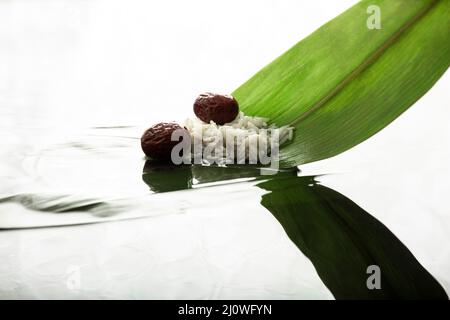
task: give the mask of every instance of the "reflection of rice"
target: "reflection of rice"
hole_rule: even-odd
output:
[[[293,136],[293,128],[288,126],[283,126],[278,128],[274,125],[268,126],[266,118],[245,116],[243,112],[240,112],[236,119],[229,123],[222,125],[218,125],[212,121],[209,123],[205,123],[197,118],[185,120],[184,126],[191,135],[193,158],[202,158],[203,164],[209,164],[213,162],[219,164],[236,163],[242,163],[250,159],[250,163],[255,163],[252,159],[252,152],[257,151],[253,154],[259,154],[263,148],[269,156],[271,150],[280,146],[287,141],[291,140]],[[195,149],[194,145],[195,141],[201,141],[202,150]],[[210,156],[205,157],[205,150],[215,150]],[[239,153],[239,150],[245,150],[245,153]]]

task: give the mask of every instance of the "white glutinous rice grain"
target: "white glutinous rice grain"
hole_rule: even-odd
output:
[[[293,138],[293,127],[286,126],[278,127],[274,125],[268,126],[268,119],[260,117],[255,117],[247,116],[241,111],[234,121],[222,125],[218,125],[212,121],[210,123],[206,123],[195,117],[194,119],[188,119],[184,122],[184,126],[190,134],[192,143],[191,154],[193,158],[201,159],[202,164],[207,165],[213,163],[221,165],[232,163],[245,163],[243,162],[255,163],[255,157],[257,157],[262,148],[269,156],[273,147],[279,148],[280,146]],[[194,144],[201,142],[201,148],[195,147]]]

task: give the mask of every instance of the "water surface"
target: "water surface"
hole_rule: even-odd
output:
[[[63,139],[45,136],[45,132],[30,130],[34,141],[41,142],[29,147],[27,139],[11,147],[15,152],[4,158],[15,160],[2,162],[2,167],[15,175],[5,176],[0,203],[1,254],[3,259],[0,295],[4,298],[247,298],[278,298],[289,299],[308,298],[368,299],[391,298],[448,298],[444,288],[404,244],[388,227],[346,196],[324,185],[323,181],[345,179],[353,174],[308,175],[297,168],[282,169],[275,175],[261,175],[258,166],[207,167],[203,166],[177,166],[146,160],[140,152],[137,128],[131,127],[87,128],[73,132]],[[381,290],[368,290],[366,282],[369,265],[378,265],[382,271]]]

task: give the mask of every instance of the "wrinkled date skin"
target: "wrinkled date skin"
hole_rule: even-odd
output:
[[[233,121],[239,113],[239,107],[237,102],[234,97],[227,95],[222,95],[211,93],[204,93],[199,96],[196,100],[194,104],[194,112],[199,119],[207,123],[209,123],[211,120],[220,125]]]
[[[159,123],[146,130],[141,138],[141,146],[144,153],[149,157],[153,159],[160,160],[169,160],[171,156],[171,151],[174,146],[179,142],[177,141],[171,141],[171,137],[172,133],[176,130],[186,130],[182,128],[182,127],[175,123]]]

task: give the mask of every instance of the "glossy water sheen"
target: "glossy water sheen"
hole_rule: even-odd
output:
[[[353,3],[353,1],[276,2],[229,1],[219,6],[224,15],[207,15],[204,10],[215,10],[210,1],[178,2],[175,12],[172,4],[137,1],[135,5],[125,5],[120,1],[33,1],[0,2],[0,109],[0,298],[220,298],[287,299],[380,298],[446,298],[450,291],[450,213],[448,203],[450,180],[449,74],[445,75],[427,95],[386,129],[355,148],[335,158],[280,172],[274,176],[260,176],[257,168],[172,167],[145,161],[138,140],[144,129],[157,121],[181,120],[191,114],[191,106],[196,94],[207,89],[228,93],[278,54]],[[381,266],[381,291],[368,291],[366,286],[368,264]],[[226,24],[231,14],[235,17],[233,25]],[[225,42],[214,41],[221,36]]]
[[[243,166],[226,168],[194,166],[175,166],[147,161],[140,154],[134,128],[93,128],[59,140],[36,131],[32,134],[34,143],[32,152],[25,142],[3,162],[4,172],[16,172],[4,180],[0,203],[2,274],[1,297],[60,298],[288,298],[447,298],[444,289],[421,264],[414,255],[385,225],[344,195],[323,185],[321,181],[345,179],[347,175],[308,176],[295,168],[282,170],[273,176],[263,176],[257,167]],[[382,290],[368,290],[366,286],[368,265],[379,265],[382,271]],[[80,286],[73,290],[73,278],[80,280]]]

